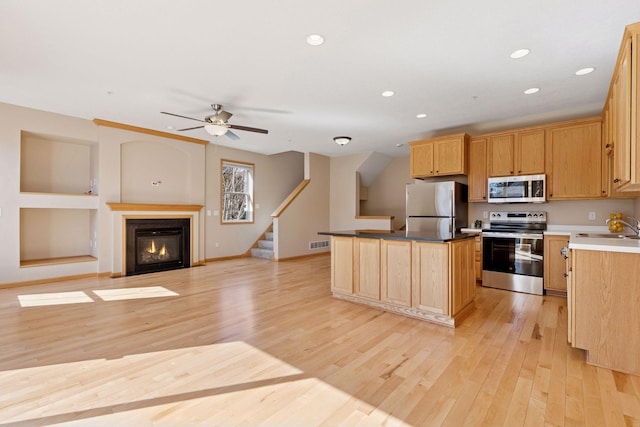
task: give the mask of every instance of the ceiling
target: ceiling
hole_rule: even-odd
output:
[[[234,115],[228,123],[268,129],[268,135],[235,130],[240,140],[209,136],[202,128],[181,133],[217,144],[267,154],[293,150],[336,156],[373,151],[395,157],[408,155],[408,141],[460,131],[473,134],[599,114],[607,92],[625,24],[640,21],[639,0],[485,1],[404,0],[397,2],[374,0],[323,0],[318,2],[287,0],[212,1],[138,0],[1,0],[0,5],[0,101],[90,119],[99,118],[163,131],[198,126],[198,122],[160,114],[165,111],[201,119],[212,113],[210,104],[218,103]],[[309,34],[321,34],[326,39],[322,46],[309,46],[305,40]],[[519,48],[530,48],[530,55],[514,61],[508,55]],[[340,147],[331,140],[337,135],[351,136],[352,142]],[[575,70],[595,66],[592,74],[576,77]],[[539,86],[540,92],[525,96],[524,89]],[[380,96],[385,89],[396,92],[392,97]]]

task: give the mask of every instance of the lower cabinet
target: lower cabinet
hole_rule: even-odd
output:
[[[381,243],[380,283],[381,291],[381,300],[396,305],[406,307],[410,307],[412,303],[412,298],[411,286],[407,286],[411,281],[412,248],[410,241],[387,240],[382,240]]]
[[[567,289],[567,282],[566,277],[567,271],[565,258],[561,253],[562,248],[568,246],[569,242],[569,236],[565,235],[544,235],[544,288],[547,293],[559,295],[566,295]]]
[[[569,340],[573,346],[587,351],[586,363],[640,376],[640,311],[637,306],[640,299],[640,254],[603,251],[581,250],[571,249],[571,280],[568,298],[569,314]]]
[[[354,293],[359,296],[376,300],[380,300],[380,251],[381,241],[377,239],[363,238],[355,238],[354,257]]]
[[[433,243],[413,242],[413,288],[414,292],[413,301],[413,306],[419,310],[445,315],[449,315],[449,297],[448,293],[449,283],[449,270],[443,267],[449,266],[449,245],[441,243]]]
[[[456,316],[471,310],[475,296],[475,240],[471,238],[449,242],[429,242],[352,237],[332,236],[332,291],[334,296],[414,317],[454,327],[456,323]]]

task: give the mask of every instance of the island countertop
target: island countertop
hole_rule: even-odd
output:
[[[445,242],[475,238],[474,234],[456,233],[443,233],[435,231],[416,231],[394,230],[390,231],[382,230],[344,230],[342,231],[334,231],[318,232],[319,235],[324,235],[350,237],[373,238],[373,239],[396,240],[419,241],[432,242]]]

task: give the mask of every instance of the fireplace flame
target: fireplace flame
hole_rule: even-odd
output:
[[[159,251],[156,245],[155,240],[151,240],[150,246],[146,249],[146,252],[150,254],[155,255],[160,258],[165,258],[170,256],[166,246],[167,245],[163,244]]]

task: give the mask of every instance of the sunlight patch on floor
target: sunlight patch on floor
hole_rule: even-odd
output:
[[[6,422],[17,422],[45,425],[62,423],[66,425],[181,425],[187,423],[237,425],[316,425],[336,414],[341,416],[346,408],[352,418],[356,413],[361,422],[374,415],[390,421],[395,419],[390,415],[380,412],[370,405],[335,387],[305,373],[293,366],[244,342],[228,342],[195,347],[190,347],[127,355],[108,354],[106,359],[93,359],[54,365],[28,367],[0,373],[0,387],[4,395],[0,411],[0,419]],[[12,384],[31,384],[12,390]],[[51,392],[51,381],[56,383],[55,392]],[[96,393],[100,394],[99,405],[95,401]]]
[[[36,294],[18,295],[18,299],[22,307],[46,306],[67,304],[88,303],[94,302],[95,301],[84,292],[80,291],[68,292],[48,293]]]
[[[155,286],[151,287],[129,288],[113,289],[93,290],[93,293],[105,301],[107,301],[137,299],[162,297],[173,296],[179,296],[179,294],[161,286]]]
[[[90,303],[96,301],[84,292],[79,291],[67,292],[34,294],[19,295],[18,297],[21,307],[49,306],[56,305],[67,304]],[[179,296],[179,294],[164,287],[158,286],[152,287],[93,290],[92,292],[104,301],[115,301],[137,299]]]

